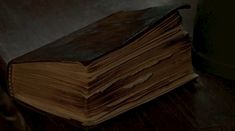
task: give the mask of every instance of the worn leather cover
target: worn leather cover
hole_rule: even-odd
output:
[[[112,51],[120,48],[124,46],[132,41],[140,35],[150,29],[155,25],[161,22],[165,18],[173,13],[177,12],[178,9],[184,8],[188,8],[188,5],[181,6],[169,6],[155,7],[142,10],[130,11],[122,11],[115,13],[100,20],[68,35],[54,42],[48,44],[42,47],[24,55],[17,58],[13,60],[13,63],[32,62],[44,61],[63,62],[80,62],[84,64],[88,64],[94,60]]]

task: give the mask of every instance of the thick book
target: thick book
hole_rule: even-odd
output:
[[[182,6],[175,8],[168,6],[163,7],[154,7],[142,10],[126,11],[121,11],[113,14],[68,35],[60,39],[28,53],[13,59],[8,65],[8,87],[11,96],[18,100],[39,110],[67,119],[75,120],[80,122],[85,126],[95,125],[111,118],[151,100],[182,85],[196,77],[193,71],[191,63],[191,41],[187,32],[182,29],[182,19],[178,10],[189,6]]]

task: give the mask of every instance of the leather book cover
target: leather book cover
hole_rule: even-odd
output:
[[[26,54],[15,59],[13,59],[13,63],[36,62],[44,61],[57,62],[80,62],[86,65],[94,60],[99,58],[108,53],[118,49],[124,46],[134,40],[140,35],[146,32],[154,26],[161,22],[165,18],[174,13],[179,9],[188,8],[188,5],[178,6],[179,7],[170,6],[154,7],[142,10],[132,11],[122,11],[115,13],[100,20],[59,39],[40,48],[34,50]]]

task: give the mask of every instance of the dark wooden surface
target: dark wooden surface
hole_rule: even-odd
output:
[[[224,131],[231,131],[235,130],[235,82],[227,80],[211,75],[204,73],[200,73],[200,78],[189,83],[152,101],[105,122],[101,124],[94,127],[84,128],[75,125],[70,122],[59,119],[53,116],[43,115],[39,113],[33,111],[20,106],[18,106],[22,113],[25,119],[27,124],[31,129],[33,131],[49,131],[53,130],[60,131],[78,131],[82,130],[101,131],[122,131],[126,130],[133,131],[181,131],[189,130],[208,131]],[[0,129],[7,125],[7,122],[2,119],[0,119],[1,124]]]

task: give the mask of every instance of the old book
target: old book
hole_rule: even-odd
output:
[[[95,125],[151,100],[197,77],[193,72],[191,64],[191,58],[190,54],[191,42],[187,32],[182,29],[182,19],[177,9],[185,8],[189,6],[182,6],[173,9],[169,6],[164,6],[132,11],[121,11],[108,16],[69,35],[26,54],[13,59],[8,66],[8,82],[10,94],[16,99],[37,109],[63,118],[76,120],[86,126]]]

